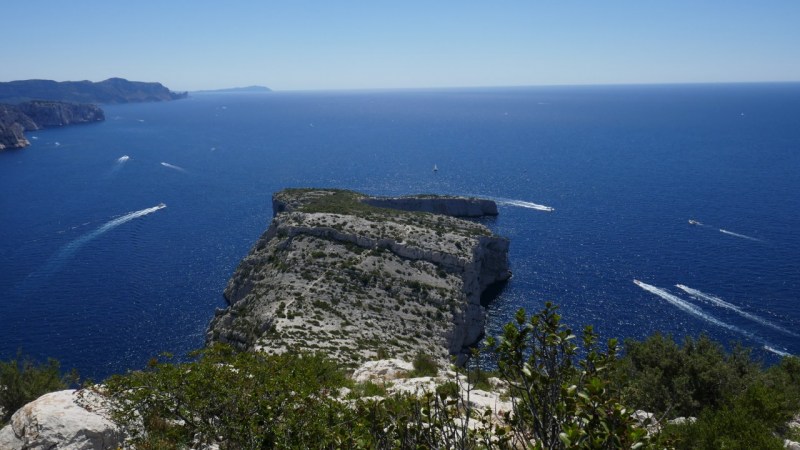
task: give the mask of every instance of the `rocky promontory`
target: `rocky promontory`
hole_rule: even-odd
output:
[[[168,101],[187,97],[187,92],[173,92],[158,82],[145,82],[131,81],[121,78],[111,78],[100,82],[82,81],[67,81],[59,82],[51,80],[21,80],[6,82],[0,82],[0,103],[8,103],[15,104],[33,100],[44,100],[76,103],[111,104],[137,102]]]
[[[460,356],[483,335],[485,318],[480,296],[491,285],[510,278],[507,255],[509,243],[507,239],[494,235],[483,225],[447,215],[425,212],[434,211],[455,215],[497,214],[496,206],[484,200],[455,197],[424,196],[395,199],[375,198],[350,191],[319,189],[288,189],[273,195],[274,216],[270,226],[239,265],[223,293],[230,306],[217,312],[209,327],[207,340],[228,343],[243,349],[257,349],[278,353],[297,348],[322,352],[350,366],[383,355],[409,359],[421,352],[445,362],[451,356]]]
[[[104,112],[95,104],[107,104],[177,100],[188,96],[186,92],[179,93],[171,91],[160,83],[131,81],[120,78],[112,78],[99,82],[84,81],[22,80],[0,83],[0,150],[26,147],[30,144],[23,132],[78,123],[96,122],[104,120]]]
[[[45,128],[56,127],[81,123],[91,123],[105,120],[104,113],[98,106],[90,104],[76,104],[53,101],[31,101],[16,105],[8,105],[0,104],[0,150],[26,147],[30,144],[24,135],[24,131],[33,131]]]

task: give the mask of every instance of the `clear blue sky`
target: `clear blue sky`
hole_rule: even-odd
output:
[[[800,81],[800,0],[630,0],[416,1],[347,0],[221,1],[28,0],[3,4],[3,37],[0,81],[34,78],[97,81],[114,76],[143,81],[159,81],[175,90],[195,90],[259,84],[282,90],[581,84],[768,81]]]

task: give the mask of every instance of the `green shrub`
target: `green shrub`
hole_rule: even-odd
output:
[[[54,359],[48,359],[46,363],[40,364],[18,352],[16,358],[6,362],[0,361],[0,411],[4,412],[0,418],[0,425],[5,424],[18,409],[46,393],[65,389],[71,384],[77,383],[78,379],[77,373],[73,370],[69,375],[63,376],[60,371],[60,363]]]
[[[624,397],[631,406],[661,415],[667,414],[671,417],[684,416],[697,416],[704,408],[720,406],[726,398],[744,389],[760,372],[760,366],[753,362],[748,350],[737,346],[730,354],[718,343],[703,335],[696,339],[686,338],[680,347],[671,337],[656,334],[640,342],[629,340],[625,342],[625,355],[616,368],[617,383],[624,384]]]
[[[607,350],[601,351],[596,344],[597,338],[590,326],[584,329],[581,347],[575,343],[576,337],[561,321],[555,306],[547,302],[543,310],[529,317],[522,308],[516,313],[515,321],[506,325],[499,340],[488,339],[488,348],[498,357],[498,367],[502,378],[509,384],[514,402],[514,415],[509,420],[512,430],[511,446],[528,446],[531,441],[536,441],[536,448],[556,449],[573,448],[611,449],[622,448],[639,448],[647,444],[646,433],[630,416],[631,411],[622,405],[618,391],[607,375],[616,362],[617,345],[615,339],[609,340]]]
[[[758,449],[763,450],[779,450],[783,448],[782,439],[776,437],[771,427],[756,414],[746,405],[747,401],[741,400],[717,409],[708,408],[701,414],[695,423],[681,426],[671,426],[664,430],[659,437],[660,442],[668,442],[678,450],[715,450],[719,449],[744,450]]]
[[[413,361],[413,370],[410,374],[411,377],[423,377],[430,376],[432,377],[437,375],[439,367],[435,360],[430,356],[422,352],[418,352]]]
[[[113,417],[132,435],[137,446],[156,448],[165,442],[186,445],[195,440],[205,444],[222,443],[224,448],[279,448],[313,443],[315,447],[324,445],[331,429],[340,424],[340,416],[347,413],[345,406],[331,399],[330,394],[345,384],[344,376],[333,363],[319,356],[307,354],[268,355],[248,352],[235,353],[228,347],[217,345],[199,353],[196,361],[181,364],[153,361],[148,370],[110,378],[106,383],[113,400]],[[138,427],[143,418],[144,431]]]

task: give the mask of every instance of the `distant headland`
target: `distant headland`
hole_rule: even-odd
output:
[[[105,120],[104,113],[96,104],[113,104],[139,102],[167,101],[186,98],[188,93],[171,91],[160,83],[130,81],[120,78],[111,78],[100,82],[82,81],[22,80],[7,82],[0,82],[0,150],[22,148],[30,145],[23,132],[71,124],[96,122]]]
[[[173,92],[158,82],[145,82],[131,81],[121,78],[111,78],[100,82],[82,81],[69,81],[59,82],[51,80],[22,80],[7,82],[0,82],[0,103],[16,104],[34,100],[45,100],[75,103],[112,104],[138,102],[166,101],[186,98],[189,94],[185,92]]]
[[[209,93],[265,93],[272,92],[272,89],[265,86],[252,85],[254,86],[226,88],[210,90],[204,90],[192,91],[192,93],[198,93],[202,94]]]

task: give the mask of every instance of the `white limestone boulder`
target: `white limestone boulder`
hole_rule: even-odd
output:
[[[0,430],[0,450],[102,450],[119,448],[123,443],[123,434],[109,418],[103,397],[89,389],[59,391],[46,394],[24,406],[13,415],[10,423]]]
[[[356,382],[377,381],[389,381],[404,377],[413,370],[413,364],[399,359],[384,359],[386,360],[369,361],[364,363],[353,373],[352,377]]]

